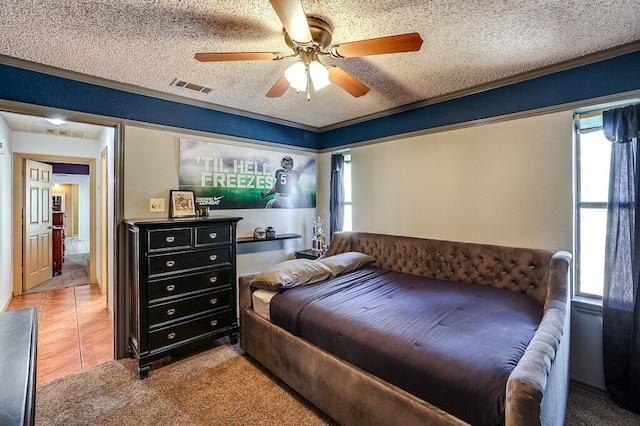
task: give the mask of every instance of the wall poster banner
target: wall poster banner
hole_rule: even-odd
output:
[[[179,166],[179,190],[194,190],[197,206],[212,209],[298,208],[311,208],[316,206],[316,163],[315,156],[258,149],[185,139],[180,139]]]

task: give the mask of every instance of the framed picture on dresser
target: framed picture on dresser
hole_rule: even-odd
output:
[[[183,217],[192,217],[196,215],[195,198],[193,190],[170,190],[170,218]]]

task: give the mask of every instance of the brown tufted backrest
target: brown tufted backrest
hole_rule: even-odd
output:
[[[331,244],[325,256],[351,251],[361,252],[376,258],[375,265],[384,269],[426,276],[433,278],[472,284],[490,285],[526,294],[544,305],[547,299],[548,289],[549,268],[554,252],[549,250],[518,248],[470,243],[457,242],[359,232],[341,232],[333,235]]]

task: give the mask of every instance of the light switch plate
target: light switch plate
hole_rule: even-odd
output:
[[[165,210],[165,200],[163,199],[150,199],[150,212],[164,212]]]

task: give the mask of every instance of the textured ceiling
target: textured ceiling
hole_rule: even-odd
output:
[[[333,44],[419,31],[424,41],[420,52],[392,54],[346,59],[326,58],[324,63],[338,65],[370,87],[371,92],[356,99],[334,84],[314,94],[310,101],[290,88],[281,98],[266,98],[266,94],[290,64],[292,60],[200,63],[193,58],[195,52],[229,52],[258,51],[291,53],[282,36],[282,25],[268,0],[4,0],[0,5],[0,54],[142,88],[212,104],[213,108],[232,109],[318,128],[331,126],[456,92],[640,40],[640,10],[637,0],[537,0],[463,1],[439,0],[421,1],[399,0],[301,0],[306,13],[323,17],[333,26]],[[171,86],[175,78],[211,88],[208,94]]]
[[[98,141],[103,131],[103,127],[95,125],[75,122],[66,122],[62,124],[56,125],[49,123],[45,118],[7,112],[0,112],[0,116],[12,131],[65,137]]]

